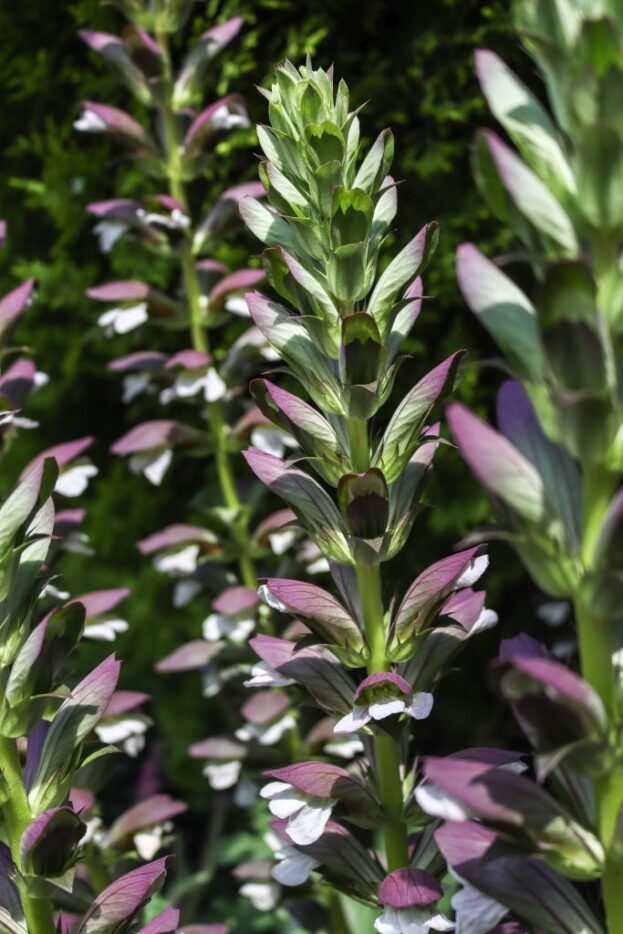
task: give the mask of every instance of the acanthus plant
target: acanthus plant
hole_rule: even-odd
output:
[[[362,738],[362,750],[349,767],[335,765],[326,754],[267,771],[268,783],[261,792],[275,818],[273,829],[281,843],[272,876],[285,885],[298,885],[316,871],[338,891],[378,908],[377,932],[448,930],[454,926],[441,906],[440,859],[413,795],[418,773],[418,721],[430,715],[434,688],[446,664],[467,638],[495,624],[497,616],[485,607],[485,592],[473,589],[488,564],[481,546],[467,548],[422,569],[403,593],[393,586],[389,562],[403,549],[419,516],[435,454],[442,440],[435,412],[453,388],[465,352],[459,351],[433,367],[394,406],[392,391],[403,356],[399,353],[419,314],[423,295],[420,275],[437,245],[437,225],[428,223],[381,271],[381,250],[397,211],[397,186],[390,174],[394,136],[385,129],[362,157],[358,113],[350,110],[347,84],[309,63],[298,69],[288,62],[277,69],[275,84],[262,92],[269,102],[270,125],[257,127],[265,159],[259,168],[268,203],[248,197],[241,202],[242,218],[265,246],[267,278],[286,306],[255,291],[245,296],[254,322],[289,369],[278,380],[255,379],[250,386],[261,412],[296,438],[299,450],[286,460],[251,446],[244,454],[256,476],[287,503],[331,566],[332,591],[305,580],[264,578],[258,592],[271,609],[298,620],[289,640],[261,634],[250,641],[260,660],[250,684],[272,685],[275,697],[292,682],[329,718],[335,743],[350,734]],[[469,761],[515,763],[515,756],[473,749]]]
[[[136,334],[139,340],[148,328],[153,336],[149,347],[135,343],[130,352],[110,363],[110,370],[123,376],[123,400],[132,406],[140,395],[157,401],[157,417],[137,425],[115,442],[112,453],[128,458],[130,468],[156,486],[163,483],[177,450],[205,462],[206,487],[191,497],[178,521],[139,540],[138,550],[175,581],[173,604],[179,610],[208,596],[211,603],[199,636],[157,663],[158,671],[168,674],[199,670],[206,698],[239,684],[242,665],[254,687],[273,687],[252,666],[256,660],[247,643],[254,630],[272,632],[271,611],[257,599],[257,563],[264,572],[287,573],[302,563],[311,572],[326,571],[326,561],[295,525],[293,512],[282,508],[253,523],[255,502],[241,496],[243,477],[252,480],[240,453],[250,441],[268,451],[281,453],[297,443],[287,429],[275,428],[247,395],[248,379],[278,357],[251,321],[243,294],[266,278],[261,267],[229,271],[216,256],[244,197],[264,194],[261,182],[242,182],[205,203],[214,194],[206,179],[211,163],[221,157],[218,146],[230,133],[250,125],[241,96],[231,94],[203,107],[206,81],[216,87],[215,60],[244,25],[239,17],[212,26],[177,56],[192,5],[167,1],[155,7],[149,2],[119,3],[129,22],[121,36],[82,29],[82,40],[116,69],[140,106],[148,110],[145,126],[123,110],[93,101],[85,102],[75,125],[78,130],[109,135],[126,149],[144,176],[146,194],[141,202],[118,197],[88,205],[104,252],[133,240],[169,265],[171,285],[167,292],[137,279],[107,282],[88,289],[88,296],[106,307],[97,320],[108,337]],[[218,714],[232,735],[218,735],[192,744],[189,754],[204,761],[204,773],[221,802],[231,789],[235,804],[248,807],[257,796],[256,772],[281,755],[280,746],[319,747],[326,738],[317,730],[309,737],[299,736],[296,711],[287,695],[263,690]],[[361,745],[352,738],[338,747],[343,757]],[[179,337],[178,349],[164,353]],[[257,905],[256,890],[245,888]],[[212,811],[220,822],[220,803]]]
[[[112,654],[81,680],[76,677],[71,658],[82,638],[108,638],[106,626],[113,621],[107,613],[127,592],[86,594],[82,603],[59,590],[58,560],[64,549],[90,551],[85,537],[79,531],[84,511],[78,508],[56,511],[53,496],[78,496],[96,470],[83,454],[92,439],[82,439],[53,446],[30,462],[0,506],[0,842],[0,929],[18,934],[136,930],[141,923],[142,909],[166,878],[166,857],[127,872],[139,847],[130,839],[120,840],[106,867],[93,874],[91,833],[85,801],[94,814],[97,808],[92,788],[98,790],[102,779],[100,767],[116,749],[111,735],[105,746],[98,733],[116,720],[115,709],[121,697],[133,692],[116,692],[120,663]],[[13,329],[33,298],[34,281],[27,281],[0,299],[1,362],[0,389],[2,452],[14,443],[20,428],[36,429],[37,423],[21,414],[30,393],[43,382],[32,360],[11,342]],[[180,913],[169,908],[142,931],[174,931]],[[172,801],[171,817],[185,807]],[[147,697],[135,694],[136,706]],[[159,846],[146,857],[151,861]]]
[[[504,641],[490,675],[534,748],[535,781],[451,760],[430,760],[423,766],[428,782],[418,793],[423,808],[450,821],[437,833],[438,842],[454,872],[469,885],[492,897],[503,915],[504,905],[535,931],[623,931],[623,806],[621,637],[623,413],[621,396],[623,279],[621,263],[623,131],[619,90],[623,81],[623,16],[619,3],[516,1],[514,9],[519,36],[545,83],[548,105],[543,104],[492,51],[478,50],[475,65],[486,100],[508,138],[483,129],[474,144],[476,175],[487,201],[517,239],[515,251],[493,263],[471,243],[458,249],[457,272],[464,299],[506,356],[503,368],[513,376],[499,389],[496,430],[456,402],[447,413],[453,437],[468,464],[492,498],[501,529],[496,533],[512,544],[535,582],[548,597],[540,615],[560,625],[572,607],[578,641],[567,654],[578,675],[526,634]]]

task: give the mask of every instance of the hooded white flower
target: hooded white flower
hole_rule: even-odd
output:
[[[408,682],[398,674],[391,672],[382,672],[372,675],[363,680],[355,693],[353,710],[340,719],[333,729],[336,733],[352,733],[364,727],[372,721],[378,721],[390,716],[406,714],[414,719],[426,719],[432,710],[433,702],[432,694],[425,692],[414,692]]]
[[[311,844],[320,838],[331,815],[333,807],[336,803],[336,799],[323,799],[311,797],[296,789],[290,784],[274,780],[262,788],[259,795],[268,801],[269,810],[275,816],[282,819],[289,818],[286,831],[291,840],[296,844],[301,845]]]
[[[97,318],[97,323],[104,329],[106,336],[111,337],[117,334],[125,334],[137,328],[148,320],[148,304],[145,302],[141,302],[134,305],[123,307],[118,307],[110,309],[105,312]]]
[[[278,743],[286,732],[296,727],[296,720],[292,714],[286,713],[283,717],[271,723],[261,724],[248,722],[235,731],[236,738],[243,742],[256,741],[261,745],[266,746],[270,746]]]
[[[102,743],[109,745],[118,745],[128,756],[135,757],[143,750],[145,743],[145,734],[152,721],[146,716],[139,713],[130,712],[126,715],[122,715],[114,719],[100,721],[95,728],[95,732]]]
[[[164,836],[172,831],[173,825],[168,821],[137,832],[133,838],[134,845],[139,856],[146,861],[152,860],[162,846]]]
[[[85,108],[79,118],[73,123],[74,129],[83,132],[105,132],[107,128],[105,121],[93,111],[89,108]]]
[[[378,934],[426,934],[429,930],[442,932],[454,930],[455,926],[446,916],[432,908],[422,908],[396,909],[388,906],[375,922],[374,927]]]
[[[102,253],[108,253],[117,241],[121,238],[128,228],[126,224],[117,220],[104,219],[97,223],[93,229],[93,234],[98,238],[100,249]]]
[[[255,909],[264,912],[272,911],[278,903],[280,894],[280,888],[278,884],[269,880],[256,880],[245,882],[240,888],[240,894],[248,898]]]
[[[272,877],[283,886],[290,887],[299,886],[307,881],[312,871],[321,864],[315,859],[301,852],[295,848],[283,843],[273,855],[277,861],[271,872]]]
[[[122,384],[122,401],[126,404],[128,404],[141,394],[148,388],[152,381],[152,377],[150,373],[145,372],[143,373],[133,373],[124,377]]]
[[[129,627],[128,622],[122,619],[111,618],[107,619],[103,618],[91,623],[86,623],[83,635],[87,638],[101,641],[114,642],[117,636],[127,631]]]
[[[250,317],[248,306],[246,301],[242,296],[236,295],[229,295],[225,301],[224,306],[226,310],[236,315],[243,317]]]
[[[223,639],[236,643],[245,642],[255,627],[255,617],[240,618],[222,613],[211,613],[204,621],[202,627],[203,637],[208,641],[214,642]]]
[[[153,563],[154,568],[159,571],[174,576],[184,576],[192,573],[196,570],[200,548],[199,544],[192,543],[171,551],[165,551],[159,554],[154,558]]]
[[[170,448],[157,448],[150,451],[142,452],[131,456],[129,462],[130,469],[135,473],[142,473],[153,485],[158,486],[162,483],[164,476],[172,461],[173,453]]]
[[[265,661],[259,661],[252,666],[250,678],[244,682],[244,687],[284,687],[292,685],[296,683],[293,679],[289,679],[273,668]]]
[[[64,496],[69,497],[74,497],[82,495],[87,488],[90,479],[98,474],[98,468],[86,459],[80,459],[75,461],[63,468],[59,474],[55,487],[55,491]]]
[[[209,785],[215,790],[224,790],[232,787],[237,783],[241,770],[241,763],[238,759],[227,762],[213,761],[206,764],[203,768],[203,775],[208,778]]]

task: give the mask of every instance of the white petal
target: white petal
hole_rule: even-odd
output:
[[[201,590],[201,584],[194,580],[185,580],[175,584],[172,603],[175,608],[180,608],[188,605]]]
[[[235,785],[238,780],[241,770],[241,762],[235,759],[234,761],[222,763],[218,762],[211,762],[204,766],[203,773],[208,779],[210,786],[215,790],[222,790],[227,789]]]
[[[117,744],[135,735],[145,733],[151,723],[147,717],[135,716],[130,715],[119,720],[105,721],[101,722],[95,727],[95,731],[102,742],[106,744]]]
[[[211,666],[202,673],[202,693],[204,697],[214,697],[219,693],[223,685],[223,681],[221,677],[219,669],[215,666]]]
[[[142,831],[134,835],[133,841],[138,854],[143,860],[148,861],[154,857],[162,845],[163,830],[163,826],[157,826],[146,830]]]
[[[210,367],[206,375],[204,383],[204,398],[209,402],[219,401],[226,394],[226,385],[214,368]]]
[[[477,633],[484,631],[493,627],[498,623],[498,615],[493,610],[484,608],[469,632],[470,637]]]
[[[287,530],[282,532],[276,532],[269,535],[269,541],[271,549],[275,555],[280,555],[284,553],[289,549],[296,539],[297,533],[294,531]]]
[[[306,803],[301,809],[290,818],[285,832],[295,844],[302,845],[310,844],[318,840],[323,833],[327,822],[331,816],[333,803],[324,803],[320,806],[313,804]]]
[[[98,622],[86,624],[83,634],[85,638],[111,642],[115,641],[117,635],[128,630],[129,626],[126,620],[119,619],[105,619]]]
[[[100,249],[103,253],[109,252],[117,241],[120,239],[128,228],[126,224],[118,221],[107,220],[103,220],[96,224],[93,230],[94,235],[98,237],[99,241]]]
[[[251,678],[244,682],[244,687],[283,687],[292,685],[296,683],[294,680],[286,678],[264,661],[261,661],[253,665],[251,672]]]
[[[320,864],[317,860],[298,851],[293,847],[286,846],[276,854],[276,858],[280,860],[273,868],[271,874],[274,879],[284,886],[291,887],[300,885],[307,881],[312,871]]]
[[[331,755],[349,760],[352,759],[364,751],[364,746],[360,739],[353,734],[341,740],[337,740],[326,743],[324,747],[324,751]]]
[[[138,756],[141,753],[145,746],[145,739],[144,735],[135,735],[129,737],[120,744],[120,747],[127,756],[134,758]]]
[[[461,805],[434,785],[424,785],[419,787],[415,791],[415,798],[420,808],[428,814],[435,817],[440,817],[449,821],[463,821],[469,819],[469,815]]]
[[[236,788],[233,795],[233,801],[236,806],[242,808],[248,808],[256,803],[258,794],[258,786],[251,779],[245,778],[237,784]]]
[[[390,716],[399,714],[404,712],[406,707],[405,701],[398,698],[371,704],[367,707],[371,717],[375,720],[380,720]]]
[[[563,600],[557,601],[549,601],[541,605],[536,612],[537,617],[548,625],[554,628],[563,625],[569,615],[571,606],[569,601]]]
[[[68,467],[60,473],[55,486],[55,491],[64,496],[73,497],[81,495],[88,488],[89,479],[97,475],[98,469],[93,464],[87,463],[78,463]]]
[[[171,449],[166,448],[132,456],[129,463],[134,473],[143,473],[148,480],[154,485],[159,486],[167,470],[171,463],[173,454]]]
[[[284,792],[289,791],[295,791],[290,784],[278,781],[273,781],[262,787],[260,791],[260,796],[264,799],[269,800],[278,795],[280,795]]]
[[[393,908],[386,907],[381,915],[375,920],[374,927],[378,934],[402,934],[402,929],[396,912]]]
[[[427,718],[430,714],[433,707],[433,695],[426,692],[416,692],[412,700],[406,708],[406,713],[413,718],[418,720]]]
[[[230,640],[235,643],[244,643],[255,627],[255,619],[243,619],[235,622],[232,626],[229,635]]]
[[[130,374],[123,378],[122,400],[126,405],[142,393],[149,385],[151,381],[151,375],[147,373]]]
[[[101,117],[87,107],[73,124],[74,128],[81,132],[101,132],[106,131],[107,125]]]
[[[250,442],[252,446],[280,458],[284,455],[286,446],[291,447],[296,446],[293,437],[286,432],[276,429],[271,429],[264,427],[253,429],[250,436]]]
[[[457,589],[473,586],[479,579],[488,567],[489,559],[486,554],[477,556],[472,560],[464,571],[456,581],[453,588]]]
[[[307,566],[307,572],[310,574],[315,574],[328,573],[330,570],[330,565],[327,559],[323,557],[319,557],[308,565]]]
[[[429,920],[427,926],[431,930],[445,932],[455,930],[455,924],[442,913],[440,912],[433,915]]]
[[[262,584],[258,589],[258,595],[262,601],[266,603],[270,607],[280,612],[287,612],[287,608],[286,605],[271,593],[266,584]]]
[[[175,394],[180,398],[189,398],[200,392],[206,385],[206,376],[205,372],[190,371],[182,374],[176,378],[174,385]]]
[[[229,296],[225,301],[224,306],[226,310],[234,314],[245,317],[249,317],[250,315],[247,303],[242,296]]]
[[[240,888],[240,893],[250,900],[254,908],[258,911],[270,911],[274,909],[279,900],[280,891],[279,887],[276,883],[266,882],[255,882],[251,881],[243,884]]]
[[[306,804],[299,794],[288,784],[285,789],[270,795],[269,802],[269,810],[275,816],[282,819],[291,817],[301,810]],[[260,797],[267,797],[265,792],[273,786],[282,784],[284,783],[271,783],[260,791]]]
[[[288,713],[275,723],[269,725],[264,727],[260,727],[257,736],[259,743],[264,746],[269,746],[279,742],[285,733],[296,726],[296,721],[294,717]]]
[[[339,720],[334,727],[334,733],[352,733],[363,727],[370,722],[371,718],[367,706],[355,706],[354,709]]]
[[[163,573],[178,575],[187,575],[192,573],[196,570],[200,547],[198,544],[190,544],[172,552],[165,552],[156,556],[153,561],[153,565],[155,569]]]
[[[204,639],[213,642],[229,635],[231,628],[230,618],[223,614],[215,613],[211,613],[204,621],[202,625],[202,634]]]

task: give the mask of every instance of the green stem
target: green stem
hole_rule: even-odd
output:
[[[2,806],[2,815],[14,864],[19,871],[23,871],[19,849],[21,838],[24,831],[32,819],[32,814],[23,780],[23,776],[16,741],[0,736],[0,771],[8,798]],[[54,923],[52,909],[48,900],[36,898],[29,895],[25,887],[18,879],[18,886],[28,934],[55,934],[56,929]]]
[[[399,747],[395,740],[385,733],[379,732],[374,735],[374,743],[381,801],[385,817],[383,828],[388,869],[392,871],[407,866],[409,862],[407,828],[403,818],[403,797]],[[378,565],[357,564],[356,570],[366,635],[371,654],[368,669],[369,674],[390,670],[391,666],[386,657],[385,649],[386,639],[382,598],[380,570]]]
[[[236,487],[234,473],[227,447],[228,436],[222,408],[219,400],[208,403],[206,410],[215,449],[215,459],[218,481],[225,504],[238,514],[231,531],[237,549],[240,578],[245,585],[253,589],[257,586],[257,575],[253,561],[248,552],[248,520],[241,508],[241,503]],[[207,354],[211,353],[208,332],[204,325],[200,285],[189,235],[181,251],[181,270],[190,316],[190,331],[193,348]],[[167,171],[170,194],[187,207],[187,195],[185,185],[181,177],[179,155],[180,141],[176,116],[168,101],[161,108],[167,156]],[[157,36],[164,53],[166,79],[171,91],[171,73],[168,36],[164,31]]]
[[[616,725],[619,718],[615,674],[612,658],[614,647],[611,622],[598,616],[580,592],[573,598],[578,632],[581,672],[583,676],[599,695],[604,703],[611,725]],[[609,932],[623,931],[623,861],[611,851],[619,813],[623,799],[623,769],[618,761],[608,773],[596,779],[594,785],[598,829],[601,841],[606,851],[606,863],[601,882],[607,924]],[[584,569],[589,572],[595,562],[595,551],[602,522],[616,484],[616,477],[601,467],[586,463],[583,467],[583,530],[581,556]]]
[[[370,458],[367,425],[365,419],[350,418],[347,423],[349,440],[351,461],[355,470],[362,472],[368,468]]]

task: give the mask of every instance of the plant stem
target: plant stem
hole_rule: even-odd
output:
[[[618,760],[610,771],[596,779],[594,785],[598,829],[601,841],[606,851],[606,863],[601,882],[604,905],[609,932],[623,931],[623,861],[612,852],[612,845],[623,797],[623,771]],[[574,604],[578,634],[582,675],[602,699],[611,725],[618,722],[618,711],[615,672],[612,660],[614,645],[610,620],[599,618],[582,593],[575,595]],[[616,484],[616,477],[601,467],[591,464],[583,464],[583,528],[581,556],[585,571],[590,571],[594,565],[599,530]]]
[[[368,468],[370,459],[367,426],[365,419],[348,418],[348,430],[351,460],[355,470],[363,472]]]
[[[381,801],[385,815],[384,834],[388,872],[408,865],[407,829],[403,819],[403,802],[399,747],[395,740],[385,733],[377,732],[374,737],[374,743]],[[369,674],[390,670],[385,651],[386,640],[382,599],[380,571],[378,565],[357,564],[356,569],[365,630],[371,654],[368,666]]]
[[[221,404],[217,399],[205,406],[213,440],[218,481],[225,504],[236,513],[232,534],[237,548],[240,579],[248,587],[255,589],[257,585],[257,576],[253,561],[248,552],[248,520],[241,508],[241,502],[236,488],[234,474],[227,446],[227,430]],[[190,333],[194,349],[209,355],[210,347],[208,332],[204,325],[200,285],[189,235],[181,249],[181,269],[190,317]],[[163,124],[167,159],[167,172],[170,194],[187,207],[186,189],[180,173],[179,158],[180,141],[175,113],[168,102],[163,104],[160,110]],[[158,34],[158,40],[164,53],[166,78],[170,94],[172,85],[168,35],[164,32]]]
[[[32,815],[24,783],[16,741],[0,736],[0,772],[9,795],[2,807],[2,815],[14,864],[19,871],[23,871],[19,850],[22,834],[32,819]],[[51,906],[48,900],[30,896],[22,882],[18,878],[17,883],[27,928],[29,934],[55,934],[55,928]]]

